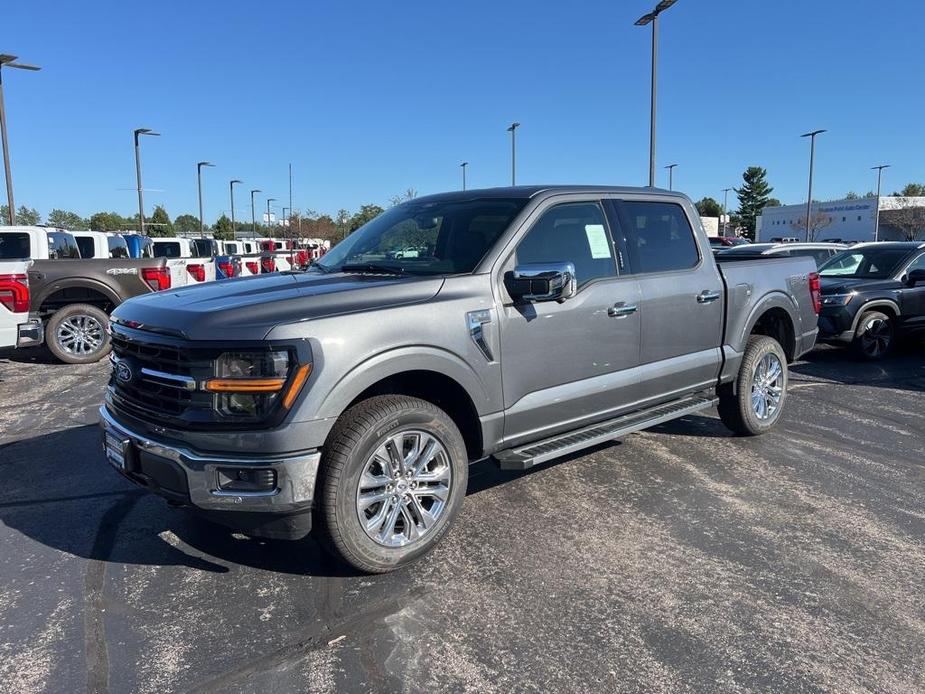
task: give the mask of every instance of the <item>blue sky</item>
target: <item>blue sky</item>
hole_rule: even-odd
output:
[[[87,214],[106,208],[128,215],[137,210],[131,130],[146,125],[164,134],[143,140],[147,213],[158,202],[173,215],[197,212],[195,162],[210,159],[218,166],[203,173],[207,220],[228,210],[228,180],[244,179],[236,207],[239,218],[249,217],[247,189],[258,188],[288,204],[287,163],[294,168],[294,207],[331,212],[369,202],[385,204],[390,196],[414,186],[422,195],[460,186],[459,162],[469,160],[469,187],[501,186],[509,181],[509,122],[518,120],[518,183],[586,182],[644,186],[647,176],[650,32],[632,25],[656,0],[404,2],[157,2],[31,2],[6,3],[0,23],[0,51],[43,66],[42,72],[3,71],[17,201],[47,212],[55,206]],[[663,165],[676,162],[675,186],[696,199],[740,183],[746,165],[766,166],[776,196],[788,204],[804,199],[809,143],[798,134],[818,127],[830,130],[818,139],[815,196],[824,199],[875,187],[874,164],[887,163],[885,191],[925,177],[925,81],[920,36],[925,20],[925,4],[906,0],[815,2],[791,0],[681,0],[662,16],[660,32],[658,155],[659,184],[668,185]]]

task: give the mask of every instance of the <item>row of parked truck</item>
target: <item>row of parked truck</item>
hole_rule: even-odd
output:
[[[97,361],[109,352],[108,317],[113,309],[127,299],[145,293],[235,277],[303,269],[326,253],[327,243],[317,239],[282,239],[260,238],[223,241],[210,238],[152,238],[135,234],[121,234],[93,231],[75,231],[39,226],[0,227],[0,347],[28,347],[44,343],[59,360],[69,363],[88,363]]]

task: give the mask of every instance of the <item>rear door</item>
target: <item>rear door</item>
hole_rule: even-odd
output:
[[[637,397],[634,368],[638,365],[640,324],[636,307],[639,296],[637,281],[619,274],[618,261],[600,200],[587,199],[543,205],[503,266],[502,275],[523,264],[573,262],[576,272],[577,294],[561,303],[554,301],[515,304],[499,282],[504,299],[500,308],[502,377],[505,411],[505,442],[512,446],[607,418],[631,408]]]
[[[920,283],[913,287],[904,286],[901,291],[901,308],[903,316],[902,323],[904,330],[913,331],[925,331],[925,284]],[[925,251],[913,259],[911,263],[902,272],[903,277],[913,270],[925,270]]]
[[[611,201],[611,208],[626,240],[630,268],[639,285],[640,297],[641,340],[639,373],[641,405],[648,406],[707,388],[715,384],[721,364],[721,341],[724,312],[724,287],[713,260],[705,246],[701,249],[691,221],[682,205],[676,202],[641,199],[616,199]]]

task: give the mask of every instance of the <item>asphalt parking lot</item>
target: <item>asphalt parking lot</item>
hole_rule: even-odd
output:
[[[109,468],[99,449],[95,419],[108,367],[57,365],[41,352],[0,355],[0,681],[6,691],[376,691],[859,691],[904,692],[925,690],[925,359],[920,345],[877,365],[853,363],[840,351],[821,348],[793,367],[788,408],[780,429],[760,439],[733,438],[714,416],[692,416],[525,474],[501,473],[485,462],[474,467],[468,497],[457,525],[436,552],[408,569],[386,576],[358,576],[330,560],[310,541],[292,544],[251,540],[195,519],[130,485]]]

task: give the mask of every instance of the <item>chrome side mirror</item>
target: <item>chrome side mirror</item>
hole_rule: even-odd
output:
[[[577,288],[574,263],[569,262],[561,263],[543,263],[519,265],[505,276],[505,285],[509,293],[516,302],[527,302],[564,301],[575,295]]]

